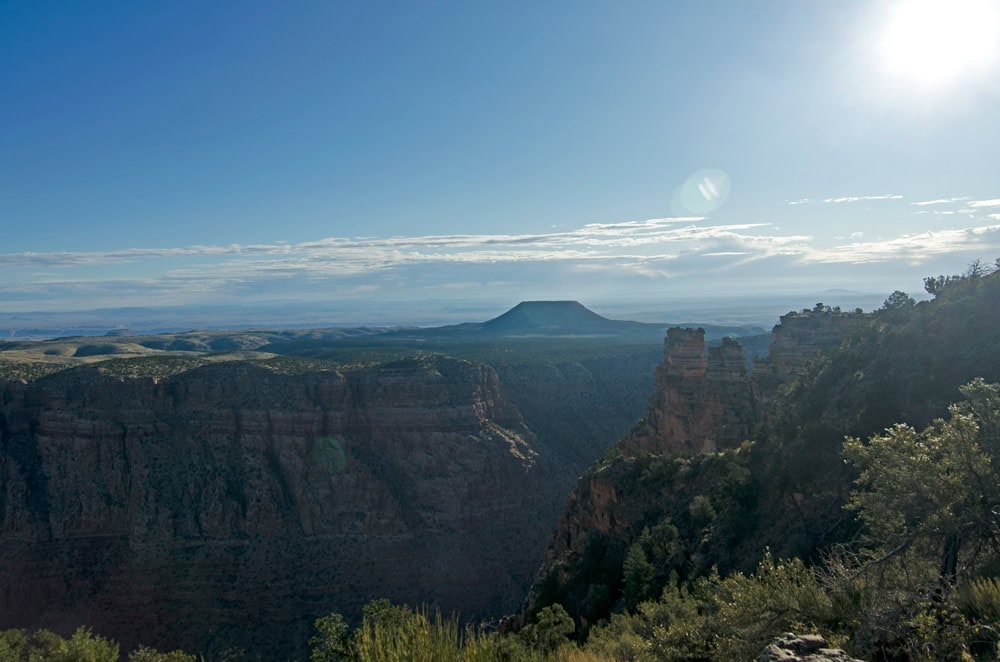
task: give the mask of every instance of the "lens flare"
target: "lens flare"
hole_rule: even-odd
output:
[[[719,209],[728,199],[730,192],[730,179],[723,171],[715,169],[705,169],[695,173],[686,180],[677,190],[674,195],[672,206],[674,213],[703,215]]]

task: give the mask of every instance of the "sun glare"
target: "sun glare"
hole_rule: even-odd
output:
[[[997,42],[1000,37],[1000,0],[902,0],[894,7],[882,44],[885,66],[889,73],[925,84],[938,84],[958,77],[983,71],[989,67],[997,52]]]

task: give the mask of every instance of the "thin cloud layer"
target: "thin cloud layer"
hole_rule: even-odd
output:
[[[866,201],[891,200],[899,200],[903,199],[903,195],[889,194],[884,194],[880,195],[872,195],[850,196],[820,199],[806,198],[795,200],[786,201],[786,204],[791,205],[826,204],[835,204],[852,203]]]
[[[857,264],[895,260],[903,260],[913,262],[923,262],[932,256],[981,250],[994,251],[1000,248],[1000,225],[988,226],[905,235],[888,240],[872,242],[856,242],[824,250],[810,250],[805,259],[821,263],[836,263]]]
[[[928,206],[945,204],[969,200],[968,196],[963,196],[959,197],[955,197],[936,199],[909,203],[910,205],[919,206]]]
[[[916,268],[943,255],[989,257],[1000,253],[1000,224],[1000,214],[985,214],[1000,205],[1000,199],[968,202],[958,197],[896,205],[899,218],[947,210],[913,209],[960,201],[967,205],[956,216],[966,227],[904,232],[874,239],[859,231],[825,240],[804,232],[787,232],[769,220],[721,223],[702,217],[676,217],[585,225],[539,233],[426,235],[379,237],[332,237],[296,243],[197,245],[163,248],[127,248],[103,251],[28,252],[0,254],[0,305],[19,310],[244,301],[328,300],[337,296],[436,297],[447,291],[517,295],[606,291],[650,296],[679,289],[687,293],[729,291],[781,282],[807,283],[811,278],[823,286],[856,278],[863,265],[885,265],[885,273]],[[872,200],[901,200],[899,194],[820,199],[815,204],[836,204]],[[801,223],[785,218],[781,227],[802,227]]]

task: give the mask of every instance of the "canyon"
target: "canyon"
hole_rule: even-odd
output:
[[[120,638],[125,650],[139,642],[213,652],[234,646],[258,652],[293,651],[307,640],[312,618],[332,610],[355,611],[367,600],[382,597],[408,603],[429,602],[477,616],[499,613],[519,599],[537,563],[552,510],[552,463],[535,452],[535,439],[517,410],[503,398],[495,371],[486,366],[439,356],[345,370],[283,374],[265,363],[226,363],[201,367],[164,378],[120,378],[91,367],[76,368],[31,382],[10,381],[0,386],[0,457],[3,567],[0,618],[4,627],[47,627],[64,632],[84,623]]]
[[[106,338],[110,357],[68,367],[39,364],[0,383],[0,552],[7,561],[0,571],[0,627],[46,627],[66,634],[82,623],[119,640],[126,651],[138,643],[218,655],[227,650],[304,657],[313,619],[335,610],[355,618],[363,604],[377,598],[457,612],[468,623],[517,612],[543,558],[548,569],[594,530],[616,531],[632,524],[614,483],[587,469],[615,443],[622,453],[698,453],[737,446],[763,423],[760,404],[770,391],[843,336],[850,316],[801,312],[784,317],[772,333],[769,359],[754,358],[720,329],[669,329],[661,353],[635,339],[650,334],[649,327],[616,326],[574,305],[524,306],[472,330],[487,337],[466,347],[455,341],[458,332],[393,331],[388,355],[408,353],[407,358],[376,358],[371,332],[348,340],[299,335],[290,340],[254,333],[236,337]],[[46,346],[75,362],[92,360],[62,338]],[[453,346],[458,359],[425,350]],[[186,354],[158,346],[183,341]],[[606,339],[623,327],[626,340]],[[582,328],[595,336],[581,340],[574,332]],[[412,353],[413,336],[426,348]]]
[[[754,357],[750,368],[738,339],[723,338],[717,346],[707,345],[703,328],[670,328],[664,341],[663,359],[656,371],[654,392],[644,416],[603,460],[585,473],[571,492],[546,552],[546,559],[525,604],[524,615],[553,602],[560,602],[585,626],[589,613],[606,614],[608,597],[595,594],[595,585],[612,597],[622,581],[604,568],[621,567],[625,549],[658,522],[679,526],[682,543],[696,549],[708,542],[707,522],[713,517],[712,500],[738,500],[749,478],[743,444],[765,435],[772,422],[768,404],[779,388],[804,374],[812,363],[840,344],[863,314],[820,309],[785,314],[771,332],[767,357]],[[754,562],[759,550],[741,548],[755,522],[749,519],[718,530],[741,530],[743,534],[715,544],[738,563]],[[699,551],[680,563],[696,573],[709,571]],[[732,519],[760,517],[760,509],[748,505],[748,513],[725,513]],[[698,511],[697,504],[707,504],[707,516]],[[736,451],[736,455],[722,455],[725,450]]]
[[[194,651],[216,657],[230,650],[304,657],[314,618],[336,611],[356,620],[364,603],[379,598],[455,612],[466,622],[495,619],[516,610],[533,579],[564,498],[578,476],[637,419],[651,391],[656,352],[644,343],[655,328],[603,319],[575,303],[546,303],[519,307],[497,324],[435,330],[322,330],[314,332],[210,332],[3,344],[0,355],[0,555],[0,627],[48,628],[66,635],[83,623],[121,642],[124,651],[141,644]],[[461,341],[486,327],[488,338],[474,336],[464,351],[473,357],[492,356],[495,366],[429,351],[432,344],[460,351]],[[623,329],[627,337],[620,346],[607,338]],[[588,324],[596,339],[577,334]],[[336,353],[336,360],[311,355]]]

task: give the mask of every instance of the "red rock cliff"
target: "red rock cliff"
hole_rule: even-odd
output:
[[[655,394],[644,419],[622,443],[624,452],[633,453],[638,450],[660,454],[670,452],[693,453],[713,451],[720,448],[734,447],[749,436],[755,420],[755,408],[743,348],[734,340],[725,337],[720,346],[706,348],[703,329],[670,328],[666,336],[664,361],[657,370]]]
[[[253,363],[208,365],[164,379],[119,379],[90,368],[73,370],[29,383],[0,384],[0,627],[47,627],[66,632],[83,623],[122,641],[124,651],[137,642],[207,652],[235,645],[265,655],[307,640],[313,617],[333,610],[350,613],[377,596],[410,603],[427,602],[471,616],[503,613],[517,605],[545,546],[546,503],[554,503],[521,415],[503,399],[495,373],[490,367],[449,359],[431,359],[349,370],[286,375]]]
[[[762,406],[778,386],[802,374],[809,362],[841,342],[848,330],[852,315],[832,312],[804,311],[783,316],[773,330],[767,358],[755,360],[753,374],[748,371],[743,349],[735,339],[724,338],[718,347],[706,347],[703,329],[670,328],[667,333],[663,363],[657,368],[655,392],[645,417],[621,443],[624,452],[631,455],[640,450],[653,453],[697,453],[737,447],[742,441],[750,438],[762,421]]]
[[[526,611],[532,611],[543,592],[565,590],[575,568],[588,556],[588,546],[592,541],[613,540],[625,550],[641,519],[657,507],[668,513],[687,509],[684,494],[707,492],[701,473],[685,470],[689,463],[682,456],[738,447],[743,441],[754,437],[758,428],[766,425],[764,404],[778,386],[803,373],[808,363],[841,342],[849,328],[853,315],[830,311],[808,311],[786,315],[773,330],[768,358],[755,361],[752,375],[748,371],[742,347],[734,340],[725,338],[718,347],[706,347],[703,330],[674,328],[667,331],[663,361],[657,369],[655,391],[644,418],[618,444],[622,455],[585,473],[567,500],[560,522],[550,541],[544,564],[526,602]],[[644,483],[645,454],[676,454],[670,479],[661,478]],[[578,600],[573,613],[590,598],[568,595],[567,600]]]

